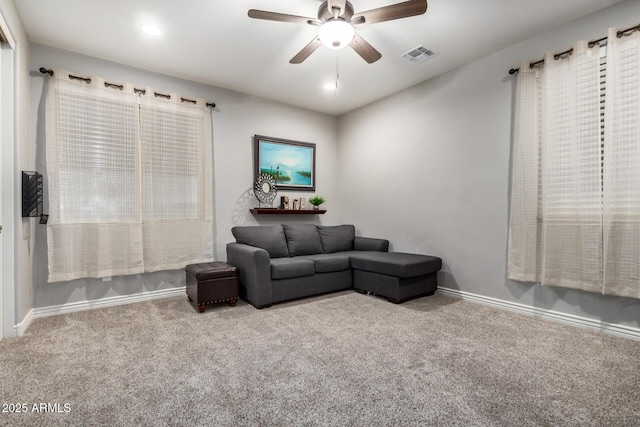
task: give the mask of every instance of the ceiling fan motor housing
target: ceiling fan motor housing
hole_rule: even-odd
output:
[[[318,12],[318,18],[321,22],[323,24],[330,20],[334,18],[332,11],[328,7],[328,2],[324,1],[319,7]],[[346,22],[350,23],[351,19],[354,14],[354,10],[352,4],[348,0],[345,4],[345,10],[341,11],[340,18],[345,20]]]

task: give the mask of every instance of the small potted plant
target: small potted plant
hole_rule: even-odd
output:
[[[315,210],[319,210],[319,206],[325,202],[325,199],[321,196],[315,196],[309,199],[309,203],[313,205],[314,206],[313,209]]]

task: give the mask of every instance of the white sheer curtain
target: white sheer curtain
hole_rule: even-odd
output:
[[[605,112],[604,198],[603,212],[604,220],[604,293],[640,298],[640,33],[636,32],[631,35],[618,38],[615,29],[610,29],[608,34],[607,57],[607,78]]]
[[[566,58],[555,59],[552,53],[546,54],[542,84],[542,164],[542,268],[541,283],[599,292],[602,286],[601,267],[602,236],[601,197],[601,161],[599,83],[599,45],[589,48],[586,40],[573,46],[573,54]]]
[[[145,96],[141,97],[140,121],[141,125],[142,161],[143,225],[144,261],[145,271],[153,271],[182,268],[187,264],[208,261],[213,258],[212,226],[211,125],[210,113],[204,100],[198,99],[195,104],[182,101],[178,95],[172,93],[169,99],[154,95],[153,89],[148,88]]]
[[[168,99],[154,96],[153,89],[146,89],[146,95],[137,95],[132,86],[126,84],[120,89],[107,85],[101,78],[91,77],[89,82],[71,78],[69,72],[56,69],[49,83],[46,104],[47,162],[50,214],[48,228],[49,283],[87,277],[102,277],[181,268],[190,263],[213,260],[211,145],[211,117],[204,101],[199,99],[195,103],[183,102],[175,93]]]
[[[515,114],[515,121],[510,219],[509,230],[508,272],[510,279],[529,282],[540,282],[541,272],[541,247],[542,226],[541,203],[541,178],[540,174],[541,158],[541,77],[544,70],[538,67],[530,68],[529,61],[520,65],[517,87],[517,100]]]
[[[49,222],[47,227],[49,270],[49,282],[89,277],[99,277],[139,273],[143,271],[142,231],[140,225],[141,214],[140,207],[139,148],[138,98],[131,86],[124,85],[123,90],[105,87],[103,79],[92,77],[90,82],[69,78],[69,72],[56,69],[49,83],[46,104],[46,156],[49,197]]]
[[[552,53],[546,55],[543,69],[530,69],[528,63],[521,65],[518,84],[509,243],[508,275],[512,279],[600,292],[602,286],[601,263],[601,159],[599,93],[599,61],[598,46],[589,49],[587,42],[578,42],[574,48],[571,57],[555,59]]]

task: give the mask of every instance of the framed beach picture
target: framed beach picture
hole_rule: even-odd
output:
[[[278,190],[315,191],[315,184],[316,180],[315,173],[316,144],[275,138],[258,135],[254,135],[254,180],[262,173],[273,175]]]

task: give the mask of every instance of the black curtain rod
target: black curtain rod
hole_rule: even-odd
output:
[[[90,78],[76,76],[70,74],[68,78],[75,80],[81,80],[87,83],[92,83]],[[107,87],[114,88],[122,90],[125,89],[123,85],[106,82],[103,84]],[[44,74],[48,74],[52,77],[54,73],[52,69],[47,69],[42,67],[38,70]],[[154,96],[163,98],[170,99],[170,95],[154,92]],[[180,97],[181,101],[195,104],[198,102],[195,100]],[[142,89],[134,88],[134,92],[140,94],[146,94],[146,90]],[[206,106],[213,108],[217,107],[215,103],[206,103]]]
[[[617,38],[632,34],[635,31],[640,30],[640,24],[620,31],[616,33]],[[571,55],[573,52],[573,48],[553,55],[555,60],[559,59],[567,55]],[[607,40],[607,36],[594,40],[593,40],[588,43],[589,48],[601,43],[603,41]],[[544,63],[544,59],[536,61],[529,64],[530,69],[536,66]],[[513,68],[509,70],[509,74],[512,75],[519,72],[519,68]]]

